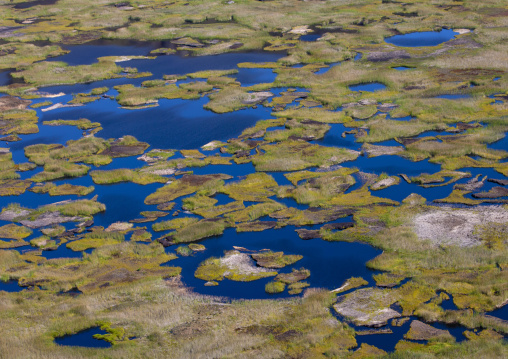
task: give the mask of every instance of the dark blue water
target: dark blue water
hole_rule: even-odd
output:
[[[443,186],[428,188],[422,187],[414,183],[408,184],[405,180],[401,179],[398,185],[392,186],[381,190],[373,191],[372,194],[383,198],[388,198],[397,201],[401,201],[411,194],[416,193],[426,198],[428,202],[432,201],[436,199],[441,199],[447,197],[451,192],[453,188],[453,184]]]
[[[18,163],[27,162],[28,160],[24,154],[24,148],[31,145],[38,144],[64,144],[70,140],[76,140],[82,137],[83,131],[73,126],[50,126],[39,123],[39,133],[32,135],[21,135],[21,141],[7,143],[4,147],[9,147],[12,153],[14,162]],[[42,122],[41,118],[40,122]]]
[[[270,118],[270,109],[260,106],[230,113],[218,114],[205,110],[202,106],[208,102],[208,98],[204,97],[197,100],[159,100],[159,106],[140,110],[121,109],[115,100],[101,100],[82,107],[60,109],[40,114],[41,120],[72,119],[86,118],[100,120],[103,130],[97,135],[106,138],[117,138],[126,135],[134,135],[138,140],[147,142],[155,148],[170,149],[192,149],[197,148],[213,140],[219,140],[224,141],[237,136],[246,128],[254,125],[258,120]]]
[[[265,172],[268,174],[273,177],[273,178],[277,183],[280,186],[292,186],[292,183],[284,176],[285,172]]]
[[[18,292],[24,289],[23,287],[19,286],[17,281],[11,280],[10,280],[6,282],[0,280],[0,293],[1,291],[10,292]]]
[[[361,243],[329,242],[317,239],[304,241],[299,238],[293,226],[277,230],[238,233],[231,227],[221,236],[201,241],[207,249],[192,256],[170,261],[168,265],[182,266],[183,282],[199,293],[239,298],[280,298],[288,296],[287,292],[273,295],[265,293],[264,287],[273,277],[247,283],[224,280],[216,287],[204,287],[204,281],[194,278],[194,272],[200,262],[212,256],[222,256],[224,251],[239,245],[254,250],[267,248],[289,254],[302,254],[304,259],[280,271],[288,272],[293,268],[305,267],[311,271],[311,277],[306,280],[312,287],[337,288],[347,279],[353,276],[360,276],[374,284],[371,271],[364,264],[382,251]],[[218,115],[202,108],[209,99],[204,98],[197,100],[161,100],[158,107],[135,111],[122,109],[114,100],[102,99],[81,107],[60,109],[44,113],[37,109],[40,120],[88,118],[101,123],[104,128],[97,136],[106,138],[116,138],[130,134],[156,148],[197,148],[212,140],[227,140],[238,135],[245,129],[261,119],[271,118],[270,109],[262,107]],[[113,222],[139,218],[141,211],[154,210],[156,206],[145,206],[144,199],[164,184],[141,185],[126,183],[111,185],[96,185],[87,177],[55,181],[56,184],[69,183],[86,186],[95,185],[95,190],[87,199],[97,194],[99,201],[106,204],[107,211],[94,216],[95,225],[107,226]],[[257,62],[276,61],[282,55],[270,53],[249,53],[199,57],[160,56],[155,60],[135,60],[120,64],[155,73],[153,78],[161,78],[163,74],[178,74],[207,69],[234,69],[237,63],[246,61]],[[381,156],[370,159],[362,156],[356,161],[344,164],[368,172],[396,175],[402,173],[415,177],[423,172],[436,173],[441,167],[428,161],[412,162],[397,156]],[[8,144],[17,163],[26,162],[22,147],[37,143],[61,143],[81,137],[82,131],[70,126],[53,127],[41,125],[39,134],[22,136],[22,141]],[[57,59],[67,61],[72,64],[93,63],[98,56],[147,54],[153,45],[146,44],[127,48],[111,46],[95,47],[73,47],[71,53]],[[424,188],[401,180],[399,185],[373,192],[373,195],[400,201],[412,193],[419,193],[430,201],[448,196],[453,185],[433,188]],[[358,150],[360,146],[353,135],[340,136],[347,129],[341,124],[333,124],[323,139],[312,142],[327,146],[337,146]],[[32,208],[77,196],[54,197],[28,192],[22,196],[0,197],[2,208],[13,202]],[[196,174],[225,173],[233,176],[232,181],[255,171],[251,163],[239,165],[214,165],[189,169]],[[270,69],[240,69],[236,77],[244,86],[262,82],[274,82],[276,74]],[[91,84],[53,87],[44,89],[53,92],[87,92],[96,87],[121,83],[141,83],[145,78],[137,80],[125,79],[103,81]],[[146,164],[134,157],[114,159],[112,163],[99,169],[137,168]],[[69,250],[64,244],[54,251],[43,251],[42,256],[47,258],[82,257],[82,253]],[[352,91],[375,91],[386,87],[381,83],[351,85]],[[81,332],[58,340],[63,340],[84,336],[76,343],[101,342],[92,338],[93,333]],[[297,204],[292,198],[279,199],[272,197],[279,202],[303,210],[309,206]],[[283,173],[271,173],[279,185],[291,185]],[[230,203],[232,199],[223,194],[217,194],[218,205]],[[71,95],[51,100],[56,103],[70,101]],[[22,174],[23,178],[29,178],[41,168]],[[474,169],[474,173],[490,173],[494,170]],[[348,191],[359,188],[361,184],[358,180]],[[181,208],[182,197],[176,201],[175,209]],[[386,145],[399,145],[392,140],[382,142]],[[74,228],[75,223],[64,224],[68,230]],[[379,335],[382,341],[388,342],[388,335]],[[273,89],[275,95],[286,89]],[[36,231],[28,240],[41,234]],[[152,232],[154,239],[162,234]],[[107,93],[116,96],[115,89]],[[166,249],[174,252],[177,246]],[[268,216],[260,220],[274,220]],[[173,158],[182,158],[178,152]],[[318,229],[320,225],[307,228]],[[20,251],[32,247],[21,247]]]
[[[435,97],[435,98],[448,99],[452,100],[459,99],[469,98],[472,96],[468,94],[443,94],[445,95],[440,95]]]
[[[415,119],[415,118],[411,116],[399,117],[394,118],[388,115],[387,114],[387,119],[390,118],[388,119],[399,121],[409,121]]]
[[[359,346],[364,343],[375,346],[379,348],[388,352],[392,352],[395,350],[395,346],[401,339],[402,341],[404,335],[409,331],[411,320],[398,327],[389,325],[382,328],[388,328],[392,330],[394,334],[383,334],[361,335],[356,335],[356,340]],[[353,324],[348,324],[351,326],[357,331],[365,330],[370,328],[354,326]],[[340,316],[339,318],[343,320]]]
[[[508,136],[505,134],[503,138],[499,140],[488,145],[489,148],[500,150],[508,150]]]
[[[421,32],[415,32],[402,35],[397,35],[384,39],[387,43],[402,47],[417,47],[436,46],[440,44],[450,40],[456,35],[458,35],[458,33],[448,29],[442,29],[441,31]]]
[[[76,346],[94,348],[108,348],[112,346],[109,342],[102,340],[95,339],[92,335],[99,334],[107,334],[107,332],[99,328],[101,327],[94,327],[78,332],[78,333],[55,338],[55,343],[59,345],[68,346]]]
[[[397,156],[387,155],[368,158],[365,156],[359,156],[358,159],[352,162],[346,162],[345,165],[349,167],[356,167],[365,172],[373,173],[377,174],[386,173],[390,175],[397,175],[402,173],[411,176],[416,176],[422,173],[434,173],[440,171],[440,165],[431,163],[427,160],[417,162],[413,162],[407,159]]]
[[[47,259],[62,258],[82,258],[83,256],[83,252],[77,252],[70,249],[66,247],[66,244],[62,244],[55,250],[43,250],[41,256]],[[89,249],[87,253],[91,253]]]
[[[505,304],[505,305],[500,308],[490,312],[486,313],[486,314],[499,318],[503,320],[508,321],[508,305]]]
[[[319,75],[325,74],[326,73],[332,68],[341,64],[341,62],[336,62],[338,63],[333,63],[328,67],[324,67],[315,72],[314,73],[314,74]]]
[[[12,81],[12,80],[10,76],[10,71],[6,70],[1,70],[0,73],[0,86],[5,86],[9,85]]]
[[[387,86],[381,83],[374,82],[372,83],[365,83],[354,85],[350,85],[349,88],[352,91],[360,91],[373,92],[385,89],[386,87]]]
[[[320,38],[322,35],[323,34],[319,34],[311,33],[312,34],[307,34],[300,37],[299,39],[300,41],[309,42],[313,42]]]
[[[46,60],[49,61],[61,61],[73,66],[91,64],[97,62],[97,57],[114,56],[144,56],[149,55],[150,51],[160,47],[169,46],[170,44],[163,42],[145,42],[122,40],[105,40],[103,39],[90,42],[82,45],[62,46],[65,49],[71,51],[67,54]],[[124,66],[127,62],[121,62],[119,66]]]
[[[271,69],[265,69],[261,68],[261,69],[256,68],[252,69],[246,68],[239,68],[237,74],[231,75],[233,77],[244,86],[250,86],[261,83],[272,83],[275,81],[277,74]]]
[[[388,352],[393,352],[397,343],[404,339],[404,335],[409,331],[412,320],[419,320],[415,317],[410,317],[410,319],[401,326],[392,326],[390,320],[388,325],[382,328],[388,328],[392,330],[394,334],[383,334],[361,335],[356,335],[356,340],[359,346],[364,343],[375,346]],[[465,337],[462,333],[468,328],[460,326],[454,326],[441,323],[426,323],[436,328],[449,331],[452,336],[454,336],[457,342],[461,342],[467,339]],[[360,327],[350,324],[356,331],[362,331],[370,328]],[[427,342],[425,341],[421,341],[409,340],[413,342],[424,344]]]
[[[225,250],[232,250],[234,246],[241,246],[251,250],[259,250],[267,248],[276,251],[282,251],[286,254],[303,254],[303,259],[279,271],[284,272],[291,272],[291,268],[308,268],[312,274],[306,281],[313,287],[323,287],[329,289],[334,289],[341,286],[345,280],[353,276],[360,276],[372,283],[372,271],[366,268],[365,263],[380,254],[381,251],[363,243],[329,242],[318,239],[304,240],[299,238],[292,225],[281,229],[266,230],[262,232],[248,232],[238,233],[232,228],[226,230],[222,236],[204,240],[200,242],[207,248],[204,252],[198,252],[194,256],[181,258],[169,262],[168,265],[181,266],[183,281],[186,285],[192,287],[195,292],[210,295],[226,296],[232,298],[279,298],[288,296],[287,291],[279,294],[267,294],[264,290],[264,286],[274,277],[257,280],[252,282],[237,282],[224,279],[218,286],[212,287],[204,286],[205,281],[195,278],[194,271],[202,261],[212,256],[221,257]],[[176,246],[167,248],[168,251],[174,251]]]
[[[342,133],[351,129],[345,127],[343,124],[330,124],[330,130],[324,135],[323,139],[312,141],[311,142],[322,146],[333,147],[342,147],[354,150],[360,150],[361,144],[356,141],[354,134],[348,134],[342,137]]]
[[[441,306],[444,310],[458,310],[458,308],[453,301],[453,299],[452,295],[448,294],[448,295],[450,298],[442,301]]]
[[[247,62],[253,62],[257,63],[266,62],[275,62],[286,54],[279,52],[244,52],[242,53],[231,53],[209,56],[193,57],[189,56],[185,57],[175,55],[169,56],[160,56],[153,60],[132,60],[127,62],[123,62],[121,66],[127,66],[137,68],[139,72],[151,72],[155,78],[161,78],[165,75],[176,74],[184,74],[204,70],[221,70],[236,69],[238,63]],[[269,68],[267,72],[273,72]]]
[[[497,81],[501,79],[501,77],[496,77],[493,79],[493,81]]]
[[[399,66],[397,67],[391,67],[394,69],[400,71],[404,71],[413,69],[415,68],[403,66]]]
[[[150,72],[152,76],[133,79],[125,78],[111,79],[85,84],[51,86],[44,88],[44,92],[55,93],[87,93],[98,87],[111,87],[124,84],[133,84],[138,86],[144,81],[154,79],[162,79],[164,75],[176,74],[180,75],[205,70],[222,70],[237,69],[237,64],[243,62],[275,62],[285,54],[280,52],[244,52],[242,53],[234,53],[196,57],[174,55],[166,56],[159,56],[154,59],[143,59],[133,60],[117,63],[122,67],[135,67],[140,72]],[[232,75],[246,86],[264,82],[272,83],[276,76],[271,69],[249,69],[239,68],[238,74]],[[97,57],[101,57],[107,46],[95,45],[87,52],[79,48],[77,56],[73,46],[69,54],[51,59],[57,61],[69,60],[72,64],[83,63],[88,64],[94,62]],[[134,55],[149,49],[141,46],[132,48]],[[126,49],[117,49],[123,55],[129,54],[131,46]],[[88,54],[81,56],[82,51]],[[61,102],[59,97],[55,102]]]

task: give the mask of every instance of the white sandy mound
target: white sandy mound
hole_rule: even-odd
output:
[[[414,220],[414,225],[415,231],[419,238],[432,241],[436,244],[451,245],[457,245],[465,247],[479,245],[480,241],[474,233],[476,225],[485,225],[489,223],[508,223],[508,211],[502,207],[494,206],[488,207],[480,207],[469,209],[464,209],[442,208],[416,216]]]

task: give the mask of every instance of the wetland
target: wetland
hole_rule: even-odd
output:
[[[296,358],[406,358],[499,358],[508,356],[508,142],[506,12],[501,0],[480,4],[473,1],[403,3],[365,0],[357,3],[283,1],[187,2],[138,1],[97,4],[81,1],[28,1],[0,2],[0,214],[0,357],[17,358],[153,357]]]

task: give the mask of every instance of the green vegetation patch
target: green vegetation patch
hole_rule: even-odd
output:
[[[68,195],[73,195],[84,196],[89,194],[94,191],[94,187],[89,185],[89,187],[77,185],[68,184],[56,185],[52,183],[47,183],[43,185],[37,185],[31,188],[30,187],[30,191],[37,193],[47,193],[51,196]]]
[[[276,252],[269,251],[265,252],[257,253],[250,256],[256,261],[257,265],[266,268],[284,268],[285,266],[292,265],[304,257],[301,255],[286,255],[282,252]]]
[[[123,242],[125,238],[123,234],[116,232],[95,232],[86,234],[84,238],[66,244],[67,248],[68,248],[74,251],[83,251],[87,249],[93,248],[97,248],[103,246],[111,245]]]
[[[145,200],[145,204],[160,204],[171,201],[182,196],[188,195],[198,191],[205,193],[213,194],[216,190],[222,186],[223,180],[231,178],[230,176],[222,174],[215,174],[213,175],[184,175],[183,177],[160,188],[154,193],[149,195]]]
[[[244,209],[230,213],[226,214],[225,218],[226,217],[231,219],[235,222],[244,222],[253,221],[261,217],[263,217],[272,213],[286,208],[286,206],[275,201],[270,201],[252,205]]]
[[[242,201],[236,201],[224,205],[208,207],[195,208],[192,212],[196,214],[205,218],[212,218],[220,216],[224,214],[241,210],[246,209]]]
[[[99,62],[91,65],[70,66],[63,62],[50,62],[44,61],[35,63],[31,65],[23,71],[15,72],[11,74],[13,78],[21,79],[27,83],[39,86],[45,86],[61,84],[73,84],[104,80],[112,78],[118,77],[122,70],[115,62],[108,58],[99,58]]]
[[[323,206],[327,204],[329,200],[333,198],[338,194],[344,192],[356,182],[354,178],[351,174],[357,171],[354,169],[342,168],[338,170],[329,172],[319,172],[315,173],[304,171],[285,175],[294,182],[297,182],[304,178],[309,178],[305,183],[298,185],[294,188],[288,187],[283,187],[279,189],[278,194],[280,198],[290,197],[299,203],[309,204],[312,206]]]
[[[310,284],[306,282],[297,282],[293,283],[290,283],[288,286],[288,293],[291,295],[295,295],[300,294],[303,290],[304,289],[310,287]]]
[[[154,86],[135,87],[134,85],[129,84],[125,85],[121,85],[114,87],[119,93],[116,99],[121,106],[139,106],[149,104],[155,104],[160,99],[195,99],[200,98],[200,92],[205,92],[210,90],[210,87],[202,88],[189,88],[185,89],[174,84]]]
[[[132,232],[132,234],[130,240],[136,242],[150,242],[152,235],[151,233],[143,229],[137,229]]]
[[[176,232],[173,236],[175,243],[186,243],[196,241],[201,239],[219,235],[223,233],[227,225],[224,220],[211,220],[202,220],[186,226]]]
[[[220,281],[226,278],[235,281],[240,281],[247,282],[269,277],[277,276],[277,272],[267,270],[267,269],[256,267],[249,255],[236,251],[230,251],[220,258],[210,258],[201,263],[195,273],[195,277],[207,281]]]
[[[286,284],[281,282],[268,282],[265,286],[265,292],[272,294],[282,293],[285,289],[286,288]]]
[[[0,238],[7,239],[21,240],[31,235],[32,234],[32,230],[24,226],[18,225],[12,223],[0,227]]]
[[[246,178],[238,182],[229,184],[220,189],[220,192],[225,193],[235,200],[244,201],[264,202],[268,200],[269,197],[274,195],[274,189],[279,186],[276,181],[269,175],[264,173],[255,173],[247,175]]]
[[[154,174],[137,171],[129,169],[116,169],[114,170],[98,170],[90,172],[91,179],[97,184],[111,184],[123,182],[132,182],[137,184],[144,185],[154,183],[165,183],[168,181],[167,178]]]
[[[56,241],[52,240],[48,237],[44,236],[40,236],[31,240],[30,243],[31,245],[44,250],[52,249],[56,249],[57,248]]]
[[[14,42],[12,43],[7,43],[0,45],[0,54],[3,54],[0,58],[0,69],[10,69],[27,66],[37,61],[42,61],[49,57],[53,57],[65,54],[69,51],[63,49],[56,45],[38,46],[30,43]]]
[[[274,280],[282,282],[288,284],[299,282],[306,279],[311,275],[309,270],[304,268],[300,268],[302,269],[293,269],[292,272],[288,273],[281,273],[276,276]]]
[[[74,120],[59,120],[43,121],[43,125],[56,126],[67,125],[71,126],[75,126],[79,129],[84,130],[96,129],[95,128],[101,127],[101,124],[97,122],[91,122],[90,120],[86,119],[82,118],[84,119]]]
[[[27,180],[9,179],[4,180],[0,180],[0,196],[15,196],[23,194],[31,185],[31,181]]]
[[[53,226],[41,229],[41,233],[42,233],[46,236],[51,238],[56,237],[65,232],[66,230],[66,228],[64,226],[60,225],[53,225]]]
[[[304,141],[293,141],[289,140],[275,145],[265,145],[260,147],[265,153],[255,156],[252,161],[257,171],[294,171],[317,166],[329,166],[341,163],[347,161],[354,161],[358,156],[358,152],[342,148],[330,147],[326,147],[308,143]]]
[[[152,229],[157,232],[160,231],[170,230],[174,230],[182,228],[194,223],[198,222],[198,218],[192,217],[180,217],[175,219],[159,222],[152,225]]]

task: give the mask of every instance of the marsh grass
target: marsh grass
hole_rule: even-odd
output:
[[[154,183],[166,183],[167,179],[161,176],[149,173],[140,172],[129,169],[115,169],[117,170],[102,171],[98,170],[90,172],[90,175],[95,184],[111,184],[123,182],[132,182],[138,184],[144,185]]]

